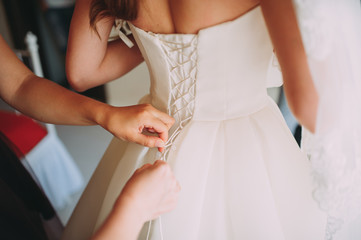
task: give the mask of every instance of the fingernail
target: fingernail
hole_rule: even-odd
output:
[[[154,146],[159,147],[164,147],[165,145],[163,141],[161,140],[157,140],[156,143],[156,145]]]

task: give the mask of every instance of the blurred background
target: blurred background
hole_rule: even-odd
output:
[[[15,50],[26,50],[25,38],[29,30],[36,36],[41,64],[45,78],[50,79],[60,85],[69,88],[65,72],[65,57],[69,27],[75,1],[76,0],[0,0],[0,33],[10,46]],[[72,211],[111,139],[113,136],[98,126],[81,127],[77,126],[55,126],[56,134],[70,156],[71,160],[80,171],[83,181],[82,187],[71,193],[65,204],[55,207],[64,226],[69,218]],[[144,62],[134,70],[118,80],[89,90],[81,94],[115,106],[133,105],[143,96],[148,93],[149,85],[149,76]],[[269,89],[269,93],[279,105],[288,125],[299,142],[300,136],[300,128],[297,122],[289,111],[281,88]],[[0,110],[13,111],[8,105],[0,100]],[[25,57],[23,61],[32,69],[31,63]],[[58,188],[62,187],[60,182]]]

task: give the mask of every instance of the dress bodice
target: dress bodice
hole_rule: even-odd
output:
[[[130,24],[131,30],[148,66],[151,81],[150,94],[150,99],[151,104],[163,111],[167,112],[180,121],[191,116],[195,120],[204,120],[208,121],[229,119],[252,113],[264,106],[267,100],[267,76],[273,54],[272,47],[260,8],[256,8],[234,20],[203,29],[196,34],[159,34],[145,31]]]

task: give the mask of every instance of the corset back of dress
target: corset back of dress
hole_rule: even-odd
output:
[[[177,122],[191,117],[195,120],[204,120],[209,121],[231,119],[252,113],[263,107],[267,100],[267,75],[272,55],[272,47],[260,8],[257,8],[234,20],[200,30],[197,34],[158,34],[144,31],[132,25],[131,29],[147,63],[151,78],[150,99],[152,105],[176,118]]]

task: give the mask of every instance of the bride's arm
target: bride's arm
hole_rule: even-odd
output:
[[[115,19],[108,17],[100,20],[96,25],[99,36],[91,27],[89,21],[89,12],[91,0],[77,0],[76,3],[71,23],[69,35],[66,62],[66,69],[69,82],[74,89],[78,91],[83,91],[88,89],[105,83],[115,79],[123,75],[128,72],[143,61],[141,54],[137,46],[129,48],[120,40],[116,40],[108,43],[108,38]]]
[[[295,13],[293,6],[292,0],[261,0],[261,6],[263,13],[281,68],[284,81],[284,87],[286,96],[291,110],[300,123],[314,133],[316,117],[318,101],[318,97],[307,62],[307,59],[303,45],[301,35],[299,30]]]

